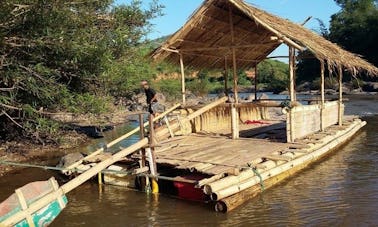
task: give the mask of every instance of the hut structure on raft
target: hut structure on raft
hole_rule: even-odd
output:
[[[288,56],[278,56],[289,58],[289,81],[290,102],[294,103],[296,99],[295,85],[296,53],[308,50],[318,59],[321,66],[320,83],[320,104],[316,106],[298,107],[291,106],[291,110],[287,120],[288,127],[287,134],[287,141],[292,142],[301,137],[327,127],[337,122],[341,125],[343,114],[342,80],[344,70],[355,75],[362,71],[368,74],[378,74],[378,69],[357,55],[344,50],[340,47],[317,34],[305,28],[301,24],[297,24],[265,12],[241,0],[207,0],[196,10],[184,26],[174,34],[158,48],[151,53],[151,57],[156,61],[165,61],[176,64],[180,64],[181,68],[182,92],[182,103],[186,104],[185,73],[184,68],[188,67],[196,69],[210,69],[225,70],[224,77],[228,76],[227,69],[232,68],[233,81],[234,103],[233,108],[238,108],[238,70],[243,69],[257,69],[257,65],[264,60],[272,57],[267,57],[282,44],[288,45]],[[339,83],[339,98],[337,103],[326,103],[325,96],[325,67],[328,67],[328,72],[337,74]],[[238,138],[237,116],[233,116],[233,138]],[[227,78],[225,79],[225,88],[226,94],[228,89]],[[255,81],[258,76],[256,70]]]

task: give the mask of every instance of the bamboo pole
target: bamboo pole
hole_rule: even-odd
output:
[[[295,101],[295,97],[294,76],[294,63],[295,65],[294,58],[294,52],[295,52],[293,47],[289,46],[289,83],[290,97],[290,101],[293,102]],[[289,125],[287,132],[287,141],[289,142],[293,142],[294,140],[294,126],[293,113],[292,109],[290,109],[287,115],[287,121]]]
[[[145,134],[144,130],[145,130],[144,118],[142,114],[140,114],[139,117],[139,132],[140,139],[144,139],[145,138]],[[146,167],[146,153],[145,148],[141,148],[139,154],[140,152],[140,159],[139,164],[140,168],[142,168]],[[141,189],[145,189],[147,182],[148,184],[147,178],[142,178],[141,181]]]
[[[181,76],[181,86],[182,98],[182,102],[185,107],[186,104],[186,96],[185,79],[185,74],[184,67],[183,56],[182,54],[178,55],[180,56],[180,60]]]
[[[343,107],[343,86],[342,82],[343,78],[342,66],[339,66],[338,68],[338,72],[339,88],[339,92],[338,109],[338,125],[341,126],[342,126],[343,116],[342,105]]]
[[[225,56],[225,60],[224,75],[224,80],[225,80],[224,84],[225,96],[227,97],[229,96],[228,91],[228,67],[227,60],[227,56]]]
[[[232,50],[233,71],[233,80],[234,98],[234,102],[237,103],[238,103],[238,97],[237,80],[238,80],[237,71],[236,53],[236,49],[233,47],[232,46]],[[229,20],[231,36],[231,42],[233,46],[235,43],[234,25],[233,20],[233,15],[231,5],[229,7]]]
[[[67,172],[75,168],[81,164],[82,162],[87,160],[103,152],[105,148],[101,148],[99,149],[80,160],[67,167],[65,171],[63,172]],[[140,127],[138,127],[120,137],[112,141],[106,145],[106,148],[109,148],[122,141],[126,139],[139,131],[140,131]],[[154,122],[155,122],[161,119],[182,105],[180,104],[175,104],[175,105],[166,111],[159,115],[154,118]],[[143,126],[143,128],[147,126],[148,126],[149,123],[147,121]]]
[[[258,69],[258,64],[256,64],[255,70],[254,85],[255,90],[254,88],[255,92],[254,93],[255,99],[256,102],[257,100],[257,83]]]
[[[231,123],[232,135],[232,139],[238,139],[239,137],[239,123],[238,118],[239,120],[238,113],[237,109],[234,103],[232,103],[231,106]]]
[[[295,50],[293,47],[289,46],[289,75],[290,89],[289,87],[290,93],[290,100],[291,102],[295,101],[295,83],[294,79],[295,69],[295,59],[294,53],[295,55]]]
[[[115,154],[111,157],[97,164],[93,167],[89,169],[75,178],[63,185],[58,190],[48,194],[30,205],[27,209],[19,212],[5,220],[0,225],[8,226],[12,226],[24,219],[27,214],[32,214],[41,209],[53,201],[57,199],[57,197],[62,196],[71,191],[94,176],[99,172],[104,169],[118,161],[126,156],[131,154],[148,144],[148,140],[149,139],[145,138],[127,148],[122,150]]]
[[[320,61],[321,65],[321,82],[320,86],[321,100],[320,122],[321,126],[321,130],[324,131],[325,127],[324,126],[324,116],[325,100],[325,65],[323,60]]]

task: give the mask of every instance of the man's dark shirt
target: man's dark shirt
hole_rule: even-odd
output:
[[[147,99],[147,104],[151,104],[151,101],[156,94],[155,90],[151,89],[153,88],[147,88],[149,89],[144,89]],[[152,101],[155,102],[157,102],[157,100]]]

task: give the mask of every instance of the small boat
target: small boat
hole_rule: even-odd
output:
[[[65,207],[68,201],[65,195],[61,196],[57,196],[56,199],[51,202],[42,208],[38,210],[33,213],[29,214],[29,212],[22,212],[29,208],[32,205],[40,200],[45,196],[55,191],[59,188],[58,184],[54,177],[46,181],[39,181],[30,183],[14,191],[16,192],[10,196],[4,201],[0,205],[0,223],[7,225],[6,223],[11,219],[12,219],[17,215],[21,221],[11,225],[19,227],[34,226],[48,226],[60,213]]]

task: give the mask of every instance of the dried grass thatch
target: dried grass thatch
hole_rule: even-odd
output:
[[[186,66],[197,68],[208,68],[223,69],[225,62],[231,63],[231,58],[232,48],[235,48],[237,64],[238,68],[251,68],[266,58],[274,50],[283,43],[296,48],[302,51],[306,49],[310,50],[318,60],[327,62],[332,67],[341,66],[354,74],[363,71],[373,75],[378,75],[378,68],[369,63],[360,57],[342,49],[342,48],[300,25],[278,17],[259,9],[240,0],[206,0],[194,13],[185,25],[173,35],[160,47],[155,50],[150,54],[155,61],[160,61],[164,60],[174,63],[178,63],[180,54],[183,56]],[[234,28],[234,41],[233,41],[231,29],[231,20]],[[232,19],[230,19],[230,10],[232,15]]]

